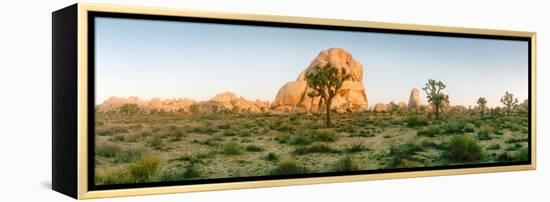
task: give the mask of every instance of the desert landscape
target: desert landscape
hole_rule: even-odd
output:
[[[220,92],[207,100],[193,100],[184,95],[179,98],[155,98],[143,100],[138,97],[110,97],[95,106],[95,185],[102,185],[258,176],[278,176],[308,173],[324,173],[350,171],[442,166],[487,163],[528,161],[529,121],[529,100],[519,101],[513,92],[503,91],[501,97],[480,97],[472,100],[468,106],[453,105],[453,93],[444,81],[434,78],[423,81],[424,86],[409,86],[408,100],[397,100],[386,103],[369,103],[369,95],[364,80],[364,66],[343,48],[330,48],[321,51],[302,72],[296,72],[297,78],[293,81],[282,83],[273,100],[250,100],[230,92]],[[499,106],[487,107],[488,100],[498,101]]]

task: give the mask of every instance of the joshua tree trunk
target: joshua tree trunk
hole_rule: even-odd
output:
[[[331,101],[332,103],[331,99],[328,99],[326,102],[326,122],[327,128],[331,126],[330,115],[330,111]]]
[[[437,119],[439,119],[439,109],[440,107],[439,106],[435,106],[436,114],[435,112],[436,118]]]

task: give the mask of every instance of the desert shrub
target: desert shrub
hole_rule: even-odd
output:
[[[337,140],[338,140],[338,136],[336,132],[336,131],[329,129],[320,129],[313,131],[313,133],[311,135],[312,140],[316,141],[327,142],[333,142]]]
[[[520,150],[519,151],[514,153],[513,158],[514,161],[528,161],[529,159],[529,152],[527,148],[524,148]]]
[[[115,134],[126,133],[128,132],[128,129],[124,127],[117,127],[119,126],[110,128],[110,131]]]
[[[313,141],[309,136],[303,135],[299,135],[295,136],[289,140],[289,143],[293,145],[308,145],[312,143]]]
[[[197,127],[193,127],[186,130],[189,130],[186,132],[193,133],[206,134],[210,135],[215,133],[219,131],[218,129],[210,126],[204,126],[200,127],[201,126]]]
[[[462,121],[453,121],[441,125],[442,133],[445,134],[456,134],[463,133],[466,125],[466,123]]]
[[[230,129],[231,127],[231,125],[229,124],[220,124],[222,125],[218,125],[218,129]]]
[[[445,154],[444,156],[450,160],[454,162],[468,162],[480,160],[483,156],[483,152],[482,148],[476,140],[467,135],[458,135],[450,138],[446,148]]]
[[[264,151],[264,148],[254,145],[248,145],[246,148],[247,151],[254,152],[259,152]]]
[[[522,145],[518,143],[516,143],[506,148],[507,151],[512,151],[517,150],[522,148]]]
[[[274,123],[268,126],[272,130],[274,130],[284,132],[291,132],[295,130],[294,127],[287,123]]]
[[[486,148],[489,150],[497,150],[501,148],[501,145],[497,143],[490,145]]]
[[[417,135],[420,136],[424,136],[433,137],[441,133],[441,130],[439,126],[429,126],[425,128],[417,131]]]
[[[116,135],[114,136],[109,139],[110,141],[114,141],[121,142],[125,140],[125,136],[121,135]]]
[[[413,156],[418,152],[420,152],[424,150],[421,146],[412,141],[401,144],[390,145],[389,155],[392,159],[390,163],[393,167],[401,165],[404,160],[418,160]]]
[[[320,143],[316,143],[310,146],[301,146],[297,148],[292,152],[295,154],[300,155],[312,153],[329,153],[336,152],[338,151],[325,144]]]
[[[109,158],[115,157],[115,156],[119,154],[122,150],[119,146],[107,144],[100,144],[95,146],[95,155],[98,156]]]
[[[493,127],[485,125],[484,125],[482,126],[481,126],[477,133],[477,138],[480,140],[489,140],[491,139],[490,135],[494,133],[494,131],[495,131]]]
[[[144,131],[139,133],[127,135],[125,139],[130,142],[137,142],[142,140],[151,135],[151,133],[149,132]]]
[[[96,129],[95,134],[99,136],[111,136],[115,133],[114,132],[108,129]]]
[[[529,153],[526,147],[516,152],[504,152],[498,155],[497,160],[500,161],[508,162],[509,161],[528,161],[529,159]]]
[[[184,135],[180,130],[174,129],[169,130],[166,134],[165,132],[165,135],[166,137],[170,137],[169,141],[172,142],[174,142],[181,141],[181,140]]]
[[[476,125],[469,123],[465,125],[464,132],[466,132],[470,133],[475,131],[475,126]]]
[[[154,137],[151,137],[148,141],[149,146],[154,149],[156,150],[160,150],[163,149],[164,144],[161,138],[162,137],[156,136],[152,136]]]
[[[134,161],[142,157],[144,153],[143,149],[141,148],[130,148],[121,152],[117,155],[117,159],[122,162],[127,163],[133,162]]]
[[[361,130],[356,132],[350,135],[353,137],[373,137],[375,136],[374,133],[369,132],[371,131],[365,130]]]
[[[237,155],[242,153],[242,146],[235,142],[230,142],[223,145],[223,153],[227,155]]]
[[[139,159],[135,161],[129,166],[128,171],[130,173],[132,180],[130,181],[137,183],[148,182],[152,176],[153,176],[157,173],[160,162],[160,159],[156,157],[152,156],[144,156]]]
[[[426,119],[421,118],[418,116],[411,116],[406,119],[406,125],[409,127],[414,128],[423,126],[427,126],[429,124]]]
[[[278,155],[274,154],[276,153],[270,152],[266,155],[265,159],[268,161],[275,161],[279,159]]]
[[[511,137],[513,138],[509,138],[504,141],[509,144],[510,144],[522,142],[527,142],[528,140],[528,138],[527,137],[523,138],[517,137]]]
[[[297,119],[298,121],[298,115],[296,114],[292,114],[290,115],[289,115],[288,119],[290,120],[288,121],[295,122]]]
[[[349,153],[355,153],[365,151],[369,149],[361,142],[356,142],[358,143],[353,143],[350,145],[346,147],[345,151]]]
[[[346,156],[341,158],[334,163],[334,171],[338,172],[347,171],[354,171],[359,170],[359,163],[354,159],[350,156]]]
[[[307,172],[307,169],[303,166],[297,163],[296,161],[292,160],[285,160],[278,163],[276,168],[272,170],[271,174],[274,175],[288,175],[299,174],[303,174]]]

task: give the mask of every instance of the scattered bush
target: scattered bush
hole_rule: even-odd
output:
[[[465,125],[464,132],[466,132],[471,133],[475,131],[475,125],[471,123],[469,123]]]
[[[128,149],[123,151],[118,154],[117,157],[118,160],[125,163],[129,163],[134,161],[142,157],[144,153],[143,149],[141,148],[130,148]]]
[[[338,151],[325,144],[320,143],[316,143],[310,146],[301,146],[297,148],[292,152],[295,154],[300,155],[312,153],[329,153],[336,152]]]
[[[265,158],[267,161],[275,161],[279,159],[279,158],[275,153],[271,152],[269,152]]]
[[[359,131],[358,131],[352,134],[351,136],[354,137],[374,137],[375,135],[369,131],[367,130],[361,130]]]
[[[160,150],[163,149],[164,144],[163,143],[162,139],[158,136],[154,136],[152,137],[148,140],[148,142],[149,146],[156,150]]]
[[[334,163],[334,171],[338,172],[349,171],[354,171],[359,170],[359,163],[350,156],[347,156],[343,157]]]
[[[463,133],[466,126],[466,123],[462,121],[452,121],[441,125],[442,133],[445,134],[458,134]]]
[[[303,174],[307,172],[307,169],[303,166],[298,164],[296,161],[292,160],[285,160],[283,161],[278,163],[276,168],[272,170],[271,174],[274,175],[286,175]]]
[[[417,133],[418,136],[424,136],[433,137],[441,133],[441,128],[440,130],[439,126],[429,126],[421,130],[418,130]]]
[[[355,153],[365,151],[369,149],[365,146],[364,146],[362,142],[356,142],[358,143],[353,143],[347,147],[346,147],[345,151],[349,153]]]
[[[226,143],[223,147],[223,153],[227,155],[237,155],[242,153],[242,148],[238,143],[234,142],[228,142],[230,143]]]
[[[392,167],[399,166],[401,165],[403,161],[408,159],[411,160],[419,160],[413,157],[417,152],[420,152],[424,150],[421,146],[412,141],[401,144],[393,145],[390,146],[389,155],[390,156],[392,160],[390,163]]]
[[[482,148],[476,140],[467,135],[458,135],[450,138],[446,148],[445,155],[448,159],[454,162],[468,162],[480,160],[483,156],[483,152]]]
[[[486,148],[489,150],[497,150],[501,149],[501,145],[497,143],[490,145]]]
[[[327,142],[333,142],[339,139],[338,138],[337,132],[331,129],[319,129],[314,131],[312,131],[314,132],[310,135],[312,140],[316,141]]]
[[[254,145],[250,145],[246,147],[246,150],[252,152],[259,152],[264,151],[264,148]]]
[[[495,131],[493,127],[485,125],[484,125],[482,126],[481,126],[477,133],[477,138],[480,140],[489,140],[491,139],[490,135],[494,133],[494,131]]]
[[[149,179],[157,173],[160,162],[160,161],[157,157],[151,156],[144,156],[139,159],[133,162],[128,169],[131,176],[132,182],[137,183],[141,183],[150,181],[152,180]]]
[[[414,128],[423,126],[427,126],[429,123],[424,119],[417,116],[411,116],[406,119],[406,125],[409,127]]]
[[[109,158],[115,157],[115,156],[119,154],[122,150],[119,146],[107,144],[101,144],[95,146],[95,155],[98,156]]]

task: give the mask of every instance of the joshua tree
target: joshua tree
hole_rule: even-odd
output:
[[[320,96],[321,100],[325,105],[326,111],[326,123],[327,127],[331,127],[330,114],[330,107],[332,102],[332,98],[336,95],[337,91],[342,87],[342,82],[346,80],[351,76],[343,69],[340,71],[337,67],[333,66],[329,63],[322,67],[318,66],[315,67],[315,71],[310,72],[306,76],[307,82],[307,86],[314,90],[307,94],[309,95],[307,96],[314,97]]]
[[[513,97],[513,94],[506,91],[504,96],[500,99],[501,103],[505,104],[507,115],[509,115],[512,108],[517,106],[518,104],[518,99]]]
[[[484,97],[480,97],[477,102],[478,105],[481,111],[481,115],[483,116],[484,114],[485,108],[486,110],[486,105],[487,101]]]
[[[424,88],[421,88],[426,92],[427,96],[428,102],[432,104],[435,109],[436,120],[437,119],[439,119],[439,113],[441,108],[444,103],[448,102],[449,98],[450,97],[442,92],[446,87],[444,83],[440,81],[436,81],[432,79],[429,79]]]

